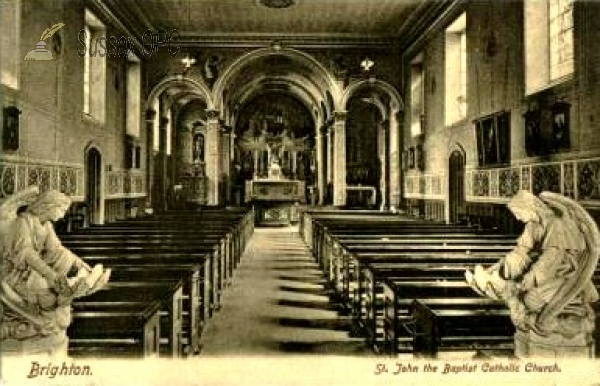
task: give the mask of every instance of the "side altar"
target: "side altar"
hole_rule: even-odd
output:
[[[246,202],[252,203],[255,211],[255,220],[258,225],[269,226],[286,226],[298,221],[298,217],[297,204],[305,202],[305,181],[287,179],[283,178],[278,163],[274,161],[269,170],[269,174],[268,178],[257,178],[246,181]]]

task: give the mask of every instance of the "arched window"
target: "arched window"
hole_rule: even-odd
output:
[[[19,66],[23,59],[22,57],[19,57],[20,49],[20,33],[21,11],[21,0],[13,0],[4,3],[0,7],[0,32],[2,36],[0,39],[0,83],[10,88],[19,89]]]

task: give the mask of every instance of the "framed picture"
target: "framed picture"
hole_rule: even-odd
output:
[[[552,117],[552,147],[556,150],[564,150],[570,148],[570,104],[563,102],[557,102],[551,107]]]
[[[419,170],[424,170],[424,155],[423,146],[424,145],[420,144],[415,147],[415,167]]]
[[[3,151],[14,151],[18,150],[19,146],[19,116],[21,112],[17,107],[13,106],[3,108]]]
[[[525,145],[527,156],[535,156],[545,152],[545,142],[542,135],[541,128],[541,110],[531,110],[524,113],[525,129]]]
[[[479,119],[474,122],[476,131],[478,158],[479,166],[504,165],[510,163],[510,112],[499,112]]]

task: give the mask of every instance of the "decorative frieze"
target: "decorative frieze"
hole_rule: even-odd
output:
[[[0,159],[0,199],[7,197],[29,186],[38,186],[41,191],[56,189],[68,195],[73,201],[80,202],[85,200],[84,165],[58,163],[49,161],[27,160],[15,159]],[[146,196],[145,170],[121,170],[107,172],[105,178],[105,198],[109,199],[124,198],[134,198]]]
[[[61,164],[49,161],[42,161],[24,160],[17,158],[12,159],[0,159],[0,198],[4,198],[12,194],[29,186],[38,186],[41,191],[52,189],[57,189],[68,195],[75,201],[82,201],[84,198],[84,178],[83,165],[69,164]]]
[[[528,190],[538,194],[543,191],[550,191],[562,194],[589,205],[595,205],[600,204],[600,158],[572,160],[513,166],[505,168],[483,169],[466,169],[466,195],[467,201],[497,202],[505,203],[520,189]]]
[[[107,173],[105,181],[105,197],[108,199],[133,198],[137,198],[146,196],[145,181],[145,170],[134,170],[124,169],[122,170],[111,171]]]
[[[405,175],[404,193],[405,198],[418,199],[437,199],[435,200],[443,199],[444,185],[443,181],[445,180],[443,174],[433,173],[417,173]]]

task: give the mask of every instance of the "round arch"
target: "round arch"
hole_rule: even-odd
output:
[[[105,185],[105,179],[103,153],[101,147],[95,141],[91,141],[84,147],[84,201],[87,206],[86,221],[90,224],[103,224],[105,211],[105,192],[103,188]]]
[[[376,79],[369,79],[367,80],[362,80],[351,84],[344,90],[339,106],[342,111],[346,110],[347,104],[351,97],[359,90],[366,87],[375,88],[380,90],[390,96],[393,105],[392,109],[396,112],[402,110],[404,106],[402,98],[395,88],[387,82]]]
[[[229,65],[220,78],[216,81],[213,91],[215,109],[222,110],[223,106],[223,94],[226,87],[233,78],[236,75],[245,67],[254,61],[264,57],[281,55],[297,61],[308,66],[312,70],[324,81],[328,89],[332,91],[334,95],[341,95],[339,88],[332,74],[318,61],[312,56],[301,51],[289,48],[282,48],[278,49],[270,48],[261,48],[242,55]],[[327,90],[322,90],[323,94]]]
[[[204,83],[188,77],[176,76],[171,75],[164,78],[157,84],[152,89],[146,101],[146,110],[151,109],[152,107],[152,102],[166,90],[170,87],[181,87],[187,90],[186,92],[198,95],[207,103],[207,109],[214,109],[214,101],[211,93],[207,86]]]

